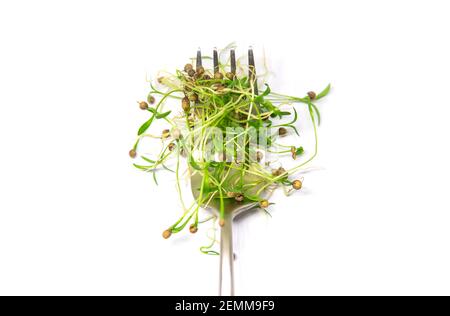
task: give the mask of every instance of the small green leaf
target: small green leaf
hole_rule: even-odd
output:
[[[150,163],[155,163],[155,161],[150,159],[143,156],[141,156],[142,159]]]
[[[266,85],[266,90],[260,95],[264,97],[265,96],[269,95],[271,91],[271,90],[268,84],[264,84]]]
[[[161,119],[166,117],[172,112],[170,111],[166,111],[168,112],[161,113],[157,113],[156,116],[157,119]]]
[[[248,123],[251,126],[257,129],[261,127],[262,127],[262,120],[254,119],[253,120],[249,120]]]
[[[199,170],[203,170],[195,161],[192,156],[193,155],[190,155],[188,161],[189,163],[194,169]]]
[[[206,250],[210,248],[210,246],[207,247],[201,247],[200,250],[203,254],[212,255],[218,255],[220,254],[216,251],[212,250]]]
[[[292,121],[287,124],[292,124],[296,122],[298,118],[298,116],[297,112],[295,108],[293,108],[294,112],[294,117]]]
[[[147,121],[139,128],[138,133],[139,137],[141,135],[148,129],[152,122],[154,118],[154,116],[153,116]]]
[[[326,88],[316,96],[316,100],[318,100],[324,97],[329,93],[331,86],[329,83]]]
[[[279,116],[280,118],[285,115],[290,115],[291,113],[286,111],[282,111],[275,107],[273,107],[271,117],[274,117]]]
[[[163,164],[161,164],[163,168],[173,173],[175,173],[175,171],[169,168]]]
[[[270,101],[265,100],[262,104],[265,109],[266,107],[267,111],[274,111],[272,110],[276,109]]]
[[[261,103],[265,100],[263,100],[265,96],[269,95],[271,91],[270,87],[266,84],[265,84],[267,88],[266,89],[263,93],[259,95],[254,99],[256,103]]]
[[[300,136],[297,129],[294,125],[286,125],[289,127],[293,129],[298,136]]]
[[[303,147],[300,147],[296,149],[296,155],[299,156],[303,154],[304,152],[304,151]]]
[[[146,171],[150,169],[148,166],[144,166],[135,164],[132,165],[138,169],[143,170],[144,170]]]
[[[217,96],[213,96],[214,103],[220,106],[224,106],[224,102],[222,98]]]
[[[275,108],[273,114],[270,116],[274,115],[272,116],[279,116],[281,119],[283,116],[290,115],[291,115],[291,112],[283,111],[280,110]]]

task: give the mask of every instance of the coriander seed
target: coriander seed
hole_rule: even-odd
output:
[[[199,76],[203,75],[205,72],[204,67],[202,66],[200,66],[196,68],[196,71]]]
[[[227,79],[232,80],[236,77],[235,76],[232,72],[227,72],[226,75]]]
[[[193,68],[192,64],[189,63],[184,66],[184,70],[187,74],[190,70],[194,69]]]
[[[256,153],[256,157],[258,163],[259,162],[263,159],[263,153],[259,151]]]
[[[313,100],[316,98],[316,93],[312,91],[309,91],[307,94],[310,99]]]
[[[162,131],[162,136],[160,136],[164,139],[169,137],[170,135],[170,130],[168,129],[166,129]]]
[[[147,102],[143,101],[138,102],[139,104],[139,108],[142,110],[147,110],[149,106],[148,106]]]
[[[279,135],[281,136],[285,136],[287,133],[287,129],[283,127],[280,127],[278,131]]]
[[[294,180],[292,183],[292,187],[296,190],[300,190],[302,187],[302,182],[299,180]]]
[[[188,98],[189,98],[190,101],[194,102],[198,100],[198,98],[197,94],[193,93],[191,94],[190,94]]]
[[[265,209],[266,208],[270,205],[269,204],[268,200],[261,200],[259,203],[260,207]]]
[[[190,109],[190,101],[188,97],[184,97],[182,100],[182,109],[186,112],[188,112]]]
[[[168,239],[171,235],[172,234],[171,230],[167,229],[169,230],[165,230],[162,234],[162,235],[164,239]]]
[[[196,225],[192,224],[191,226],[190,224],[189,231],[193,234],[194,234],[198,231],[198,227]]]

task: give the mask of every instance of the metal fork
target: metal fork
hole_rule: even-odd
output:
[[[219,295],[224,296],[232,296],[235,294],[234,287],[234,260],[233,245],[232,226],[234,218],[241,214],[257,207],[259,203],[247,201],[238,202],[233,199],[225,199],[224,224],[221,228],[220,236],[220,258],[219,281]],[[256,75],[253,51],[251,46],[248,51],[249,73],[249,79],[253,81],[254,94],[258,93],[256,82]],[[195,199],[199,197],[202,180],[201,175],[190,170],[191,174],[191,187],[192,193]],[[201,205],[212,212],[215,216],[220,217],[220,201],[217,199],[212,199],[208,205]],[[236,75],[236,62],[234,48],[230,52],[230,72]],[[217,50],[214,48],[213,58],[214,68],[214,72],[219,71],[219,64]],[[196,67],[199,68],[202,64],[201,50],[199,49],[197,53]]]

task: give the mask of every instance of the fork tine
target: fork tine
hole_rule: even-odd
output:
[[[202,65],[202,61],[201,50],[199,47],[197,51],[196,64],[196,69],[200,68]]]
[[[251,45],[248,50],[248,55],[249,73],[249,78],[252,82],[253,80],[254,90],[253,88],[255,96],[256,95],[258,94],[258,90],[256,76],[256,71],[253,52]]]
[[[214,73],[220,72],[219,71],[219,67],[218,54],[217,49],[215,46],[213,53],[213,57]]]
[[[235,51],[236,50],[232,49],[230,51],[230,57],[231,69],[231,73],[235,75],[236,73],[236,64]]]

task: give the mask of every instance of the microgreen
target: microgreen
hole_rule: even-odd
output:
[[[141,101],[140,108],[150,115],[138,130],[138,137],[130,152],[130,157],[135,158],[138,151],[140,142],[145,137],[160,139],[162,149],[151,157],[140,155],[143,164],[133,164],[137,168],[151,173],[157,185],[157,173],[164,171],[175,173],[177,191],[183,207],[183,215],[163,233],[163,238],[168,238],[174,233],[178,233],[190,223],[189,229],[191,233],[197,232],[197,227],[204,222],[199,219],[199,207],[213,200],[219,200],[221,225],[223,218],[224,206],[227,200],[259,202],[264,210],[271,204],[266,198],[278,187],[284,187],[288,193],[302,188],[302,180],[292,179],[293,175],[317,156],[317,126],[321,121],[320,112],[315,102],[326,96],[330,90],[330,84],[317,95],[310,91],[302,97],[291,96],[274,92],[266,82],[262,93],[255,95],[252,90],[253,84],[246,75],[235,75],[226,72],[227,64],[219,64],[220,74],[206,70],[197,73],[189,63],[182,69],[158,78],[159,86],[151,82],[147,102]],[[303,147],[298,145],[298,138],[294,144],[288,145],[280,139],[290,135],[300,135],[301,130],[298,122],[304,117],[297,112],[303,107],[306,109],[313,127],[315,144],[313,153],[307,155]],[[202,175],[202,182],[195,202],[187,207],[182,195],[180,182],[183,178],[180,164],[184,164],[193,172]],[[286,170],[281,167],[273,167],[272,163],[282,156],[290,153],[293,160],[299,160],[298,165]],[[168,99],[181,100],[180,106],[168,110],[163,109]],[[213,236],[210,245],[200,248],[204,254],[218,254],[212,248],[216,242]],[[171,129],[161,131],[153,124],[158,120],[170,124]],[[172,159],[176,164],[173,169],[167,166]]]

